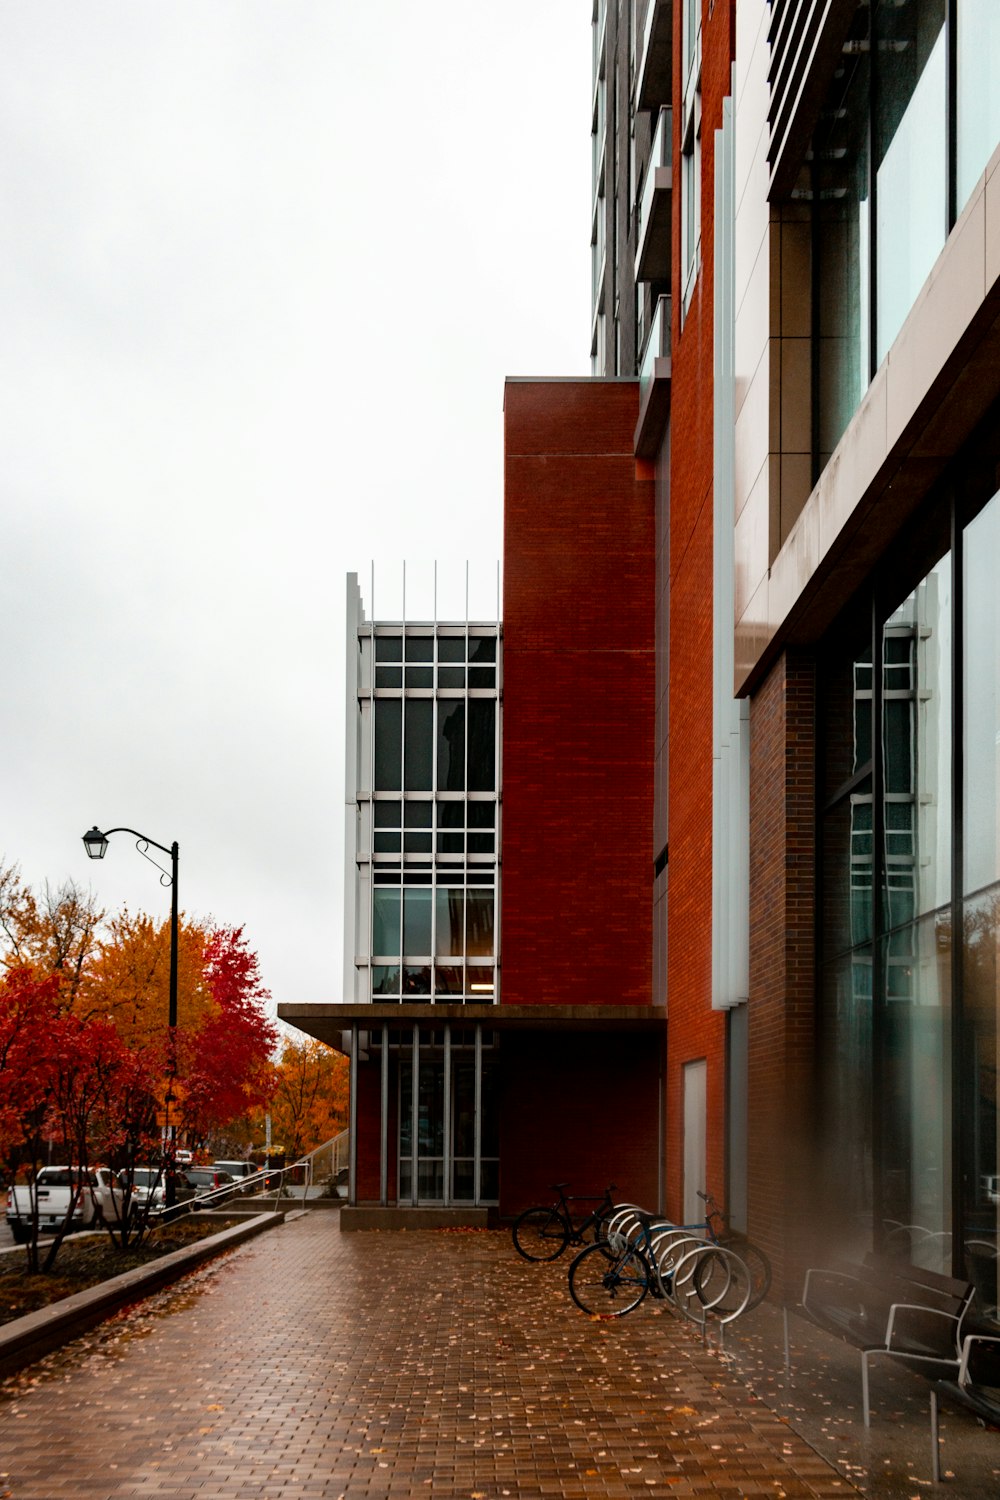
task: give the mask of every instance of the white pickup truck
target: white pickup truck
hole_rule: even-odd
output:
[[[63,1166],[47,1166],[38,1171],[36,1185],[39,1234],[55,1233],[62,1225],[72,1202],[71,1228],[75,1230],[93,1227],[100,1221],[101,1213],[98,1175],[92,1170],[82,1177],[78,1170]],[[25,1184],[9,1187],[7,1194],[6,1221],[16,1243],[24,1243],[30,1238],[32,1230],[31,1188]]]

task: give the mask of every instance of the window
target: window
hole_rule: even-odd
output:
[[[807,168],[791,197],[810,204],[814,263],[812,325],[815,359],[813,478],[818,478],[924,286],[954,220],[962,210],[1000,140],[1000,7],[991,0],[876,0],[871,6],[859,6],[811,142]],[[948,86],[950,47],[954,69],[954,88]]]
[[[684,0],[682,31],[684,69],[683,80],[681,154],[681,281],[682,319],[689,307],[700,264],[701,228],[701,0]]]
[[[819,662],[821,757],[819,1002],[824,1190],[840,1225],[852,1221],[862,1234],[856,1249],[884,1250],[923,1267],[977,1278],[976,1247],[997,1241],[1000,1219],[995,1183],[1000,1166],[1000,1127],[996,1083],[1000,1061],[1000,757],[1000,617],[995,578],[1000,539],[1000,494],[981,502],[996,463],[956,465],[946,494],[938,495],[899,540],[867,602],[851,608],[829,633],[830,653]],[[986,419],[995,445],[997,412]],[[952,1199],[962,1204],[956,1223]]]
[[[498,634],[441,625],[436,633],[375,634],[376,683],[370,698],[359,701],[362,720],[374,699],[373,787],[368,814],[359,817],[359,827],[371,830],[361,883],[371,904],[370,952],[361,958],[370,968],[371,998],[490,1001],[495,993],[495,923],[498,868],[498,811],[497,792],[499,663]],[[379,686],[378,672],[396,674]]]

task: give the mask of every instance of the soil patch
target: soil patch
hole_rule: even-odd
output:
[[[54,1267],[48,1275],[29,1275],[21,1255],[7,1254],[0,1263],[0,1326],[130,1270],[147,1265],[174,1251],[185,1248],[227,1226],[219,1220],[190,1217],[154,1230],[142,1244],[123,1251],[112,1243],[107,1235],[67,1239],[60,1248]]]

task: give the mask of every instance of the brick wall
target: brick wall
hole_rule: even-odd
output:
[[[808,655],[788,652],[780,658],[751,702],[751,731],[749,1091],[749,1231],[771,1257],[775,1271],[775,1296],[801,1290],[802,1237],[807,1230],[812,1161],[811,1103],[815,1061],[815,977],[814,932],[816,889],[815,810],[815,667]]]
[[[657,1199],[658,1169],[658,1100],[662,1050],[662,1034],[550,1033],[505,1033],[502,1039],[501,1146],[501,1215],[512,1216],[530,1204],[553,1201],[552,1183],[568,1180],[570,1193],[601,1193],[611,1182],[616,1184],[615,1200],[637,1202],[655,1210]]]
[[[734,40],[734,9],[729,0],[718,0],[703,10],[700,268],[688,311],[682,319],[680,191],[675,194],[670,463],[669,610],[670,703],[669,708],[668,1040],[667,1213],[680,1216],[683,1190],[683,1070],[686,1063],[704,1058],[707,1064],[706,1185],[721,1198],[725,1190],[726,1155],[725,1014],[711,1008],[711,908],[713,712],[712,708],[713,448],[713,290],[714,132],[721,124],[723,97],[729,92]],[[680,68],[674,67],[674,120],[682,117]],[[681,58],[681,6],[674,6],[675,59]],[[674,182],[682,182],[679,132],[675,129]]]
[[[631,445],[639,406],[636,382],[512,382],[505,392],[504,680],[501,947],[501,1002],[521,1004],[651,1003],[654,713],[654,548],[653,481],[647,470],[638,478]]]

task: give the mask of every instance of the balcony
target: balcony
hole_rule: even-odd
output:
[[[671,103],[672,48],[672,0],[649,0],[644,31],[643,47],[636,92],[636,108],[642,110],[654,110]]]
[[[636,278],[640,281],[668,279],[671,273],[672,137],[672,109],[663,108],[659,112],[639,208],[636,248]]]
[[[660,444],[669,418],[671,378],[671,297],[662,295],[657,301],[639,371],[640,412],[634,439],[634,450],[637,457],[649,459],[654,457]]]

